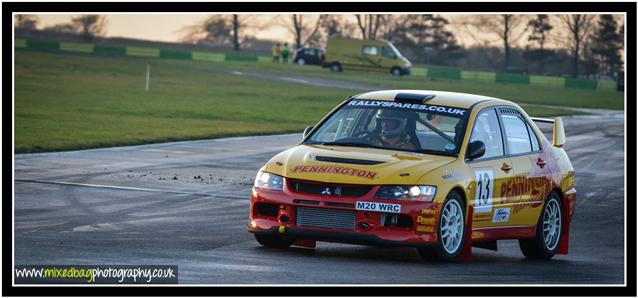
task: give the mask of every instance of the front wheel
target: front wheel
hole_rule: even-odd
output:
[[[304,58],[300,58],[297,60],[297,64],[301,65],[305,65],[306,63],[305,59]]]
[[[394,76],[401,76],[402,74],[402,73],[401,69],[397,67],[393,67],[391,70],[391,74]]]
[[[283,249],[289,247],[295,241],[289,238],[278,235],[262,234],[254,234],[255,238],[257,242],[266,247],[277,248]]]
[[[440,215],[437,232],[438,237],[438,241],[434,246],[427,248],[419,248],[418,252],[424,260],[441,261],[448,262],[454,260],[460,253],[464,239],[465,223],[465,207],[461,197],[458,193],[453,192],[448,195],[445,201]]]
[[[533,239],[519,239],[519,245],[522,252],[527,258],[534,259],[551,259],[557,252],[561,234],[562,222],[562,207],[560,201],[560,197],[555,193],[551,193],[542,210],[537,225],[536,237]]]

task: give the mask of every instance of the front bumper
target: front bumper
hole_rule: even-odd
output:
[[[257,188],[252,189],[248,229],[250,233],[283,234],[298,240],[310,240],[384,246],[405,246],[420,247],[429,245],[437,241],[437,228],[440,204],[414,201],[395,201],[379,200],[373,198],[378,186],[373,187],[367,194],[360,197],[345,197],[318,195],[306,193],[296,192],[288,188],[285,181],[284,190],[279,191]],[[296,220],[298,207],[338,210],[355,212],[353,229],[330,228],[304,225]],[[356,210],[355,205],[357,201],[400,204],[402,209],[400,214]],[[401,217],[400,224],[393,223],[388,217]],[[264,206],[268,207],[269,211],[265,212]]]

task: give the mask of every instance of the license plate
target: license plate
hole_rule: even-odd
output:
[[[356,210],[369,211],[381,212],[396,213],[400,213],[401,209],[401,205],[399,204],[390,204],[374,202],[357,201],[356,204]]]

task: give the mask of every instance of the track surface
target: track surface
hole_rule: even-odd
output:
[[[564,117],[568,139],[565,147],[576,169],[577,206],[571,232],[570,255],[558,255],[547,263],[523,259],[516,241],[499,241],[499,252],[473,248],[473,262],[446,264],[421,262],[415,250],[408,248],[381,248],[319,242],[314,250],[299,248],[277,250],[261,247],[246,230],[250,191],[256,171],[272,156],[298,142],[301,134],[234,138],[55,153],[15,155],[14,200],[15,264],[178,264],[180,283],[231,284],[484,284],[547,284],[622,284],[624,280],[624,118],[622,112],[599,111],[602,115]]]

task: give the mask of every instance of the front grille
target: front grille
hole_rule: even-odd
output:
[[[346,230],[355,230],[355,224],[356,216],[354,211],[348,211],[332,209],[320,208],[297,207],[296,222],[297,226],[312,227],[328,228]]]
[[[330,196],[353,197],[359,197],[363,196],[369,192],[372,188],[372,186],[358,185],[352,186],[329,184],[315,183],[303,182],[305,181],[291,180],[291,189],[297,192],[314,194]]]

